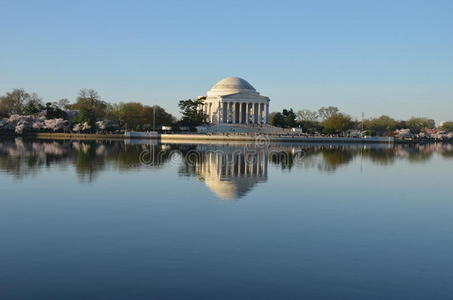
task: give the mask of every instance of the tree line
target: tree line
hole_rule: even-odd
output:
[[[40,118],[68,120],[78,132],[80,128],[92,131],[99,127],[99,121],[105,121],[100,129],[105,130],[149,130],[172,125],[189,127],[193,129],[197,126],[206,124],[206,116],[200,108],[204,104],[205,96],[194,99],[182,100],[178,103],[182,117],[178,120],[164,109],[157,105],[151,106],[136,102],[109,103],[103,100],[95,90],[89,89],[82,89],[73,103],[64,98],[51,102],[44,102],[36,93],[28,93],[22,89],[15,89],[0,97],[0,120],[15,115],[39,116]],[[418,118],[414,117],[407,120],[397,120],[385,115],[375,118],[360,120],[355,120],[350,116],[340,111],[336,106],[322,107],[317,111],[305,109],[295,112],[291,109],[284,109],[280,112],[272,112],[269,117],[269,123],[274,126],[285,128],[301,127],[307,133],[341,134],[349,130],[356,130],[365,131],[367,135],[385,135],[397,129],[409,129],[414,133],[418,133],[425,129],[432,129],[437,127],[434,121],[428,118]],[[453,132],[453,121],[442,123],[439,128]]]
[[[435,120],[423,117],[413,117],[408,120],[397,120],[385,115],[375,118],[360,120],[354,120],[350,115],[340,112],[339,108],[332,106],[328,107],[322,107],[316,111],[307,109],[294,112],[293,109],[285,109],[281,112],[271,112],[269,119],[269,123],[274,126],[286,128],[302,127],[306,132],[311,133],[340,134],[350,130],[359,130],[364,131],[368,135],[385,135],[398,129],[409,129],[414,133],[419,133],[425,129],[432,129],[436,128]],[[453,131],[453,122],[445,122],[438,128],[450,131]]]
[[[82,89],[73,103],[66,99],[62,99],[51,102],[44,102],[36,93],[28,93],[22,89],[15,89],[0,97],[0,118],[6,118],[16,115],[39,116],[46,119],[62,119],[70,121],[73,124],[85,124],[85,128],[95,129],[97,121],[108,120],[108,129],[150,130],[154,127],[158,128],[165,125],[172,125],[176,120],[174,116],[167,112],[161,107],[157,105],[151,106],[136,102],[131,102],[109,103],[103,100],[95,90],[89,89]]]

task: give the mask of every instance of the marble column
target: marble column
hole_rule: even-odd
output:
[[[222,119],[222,111],[223,105],[220,101],[217,106],[217,124],[220,124]]]
[[[216,122],[217,124],[221,123],[222,113],[222,104],[220,103],[218,103],[217,108],[217,118]]]
[[[239,106],[239,123],[241,124],[243,123],[242,108],[242,104],[240,101]]]
[[[249,124],[250,122],[250,103],[247,102],[246,105],[246,124]]]
[[[269,122],[269,103],[267,103],[266,106],[266,124],[270,123]]]
[[[258,124],[262,124],[262,104],[260,103],[258,103]]]
[[[253,103],[253,124],[256,124],[258,120],[257,119],[256,104],[257,103]]]
[[[259,115],[260,109],[260,105],[259,103],[255,103],[255,124],[259,124],[259,119],[260,113]]]
[[[236,122],[236,102],[233,102],[232,105],[232,123],[235,124]]]
[[[212,123],[214,120],[213,106],[214,106],[212,102],[210,105],[210,122]]]
[[[228,103],[224,103],[224,110],[225,108],[224,114],[224,118],[223,122],[226,123],[228,123]]]
[[[230,119],[230,103],[226,102],[226,116],[225,123],[229,123]]]

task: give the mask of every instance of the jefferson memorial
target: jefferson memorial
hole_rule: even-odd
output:
[[[200,108],[207,116],[208,123],[213,124],[267,124],[269,117],[269,105],[270,99],[259,94],[253,86],[244,79],[236,77],[227,77],[214,85],[207,93],[204,105]]]

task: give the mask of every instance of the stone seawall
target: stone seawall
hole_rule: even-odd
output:
[[[46,139],[74,139],[87,140],[110,139],[122,140],[129,139],[151,139],[164,141],[248,141],[256,141],[261,143],[270,142],[279,142],[330,143],[393,143],[395,142],[394,138],[388,137],[349,138],[343,137],[311,137],[289,136],[261,135],[256,136],[244,135],[231,135],[187,134],[162,134],[155,136],[139,136],[141,135],[127,137],[119,134],[87,134],[65,133],[38,133],[34,134],[20,135],[23,137]],[[10,137],[18,137],[15,135],[6,135]]]
[[[113,139],[122,140],[125,138],[123,135],[115,134],[86,134],[66,133],[37,133],[33,134],[22,135],[20,136],[26,137],[44,139],[61,139],[86,140],[109,139]]]
[[[310,137],[288,136],[269,136],[265,135],[253,136],[229,135],[211,135],[189,134],[163,134],[159,136],[162,141],[186,140],[201,141],[210,141],[208,140],[217,141],[257,141],[261,143],[268,141],[271,142],[298,142],[329,143],[394,143],[394,139],[390,137],[380,137],[358,138],[327,137]]]

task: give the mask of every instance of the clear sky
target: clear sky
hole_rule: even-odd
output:
[[[333,105],[357,118],[363,112],[369,117],[387,114],[397,118],[408,118],[412,116],[431,116],[437,121],[453,120],[453,1],[420,0],[402,1],[373,0],[309,1],[213,1],[44,1],[0,0],[0,95],[14,88],[23,88],[30,92],[36,92],[47,101],[67,98],[73,102],[80,88],[92,88],[98,91],[103,99],[110,102],[139,101],[148,104],[159,104],[176,115],[178,100],[202,95],[217,81],[228,76],[238,76],[247,80],[262,94],[271,97],[271,112],[290,106],[294,109],[317,109],[322,106]]]

